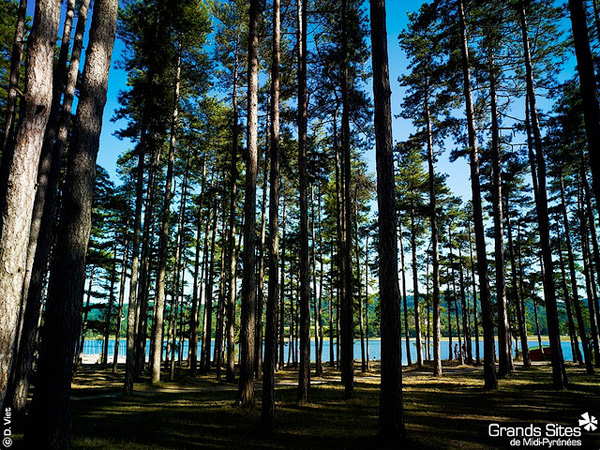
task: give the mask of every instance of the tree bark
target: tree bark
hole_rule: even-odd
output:
[[[256,182],[258,169],[257,158],[258,102],[258,48],[259,42],[258,25],[261,8],[259,0],[250,0],[249,24],[248,57],[248,117],[247,130],[248,136],[246,160],[246,170],[244,216],[244,232],[242,294],[242,310],[240,344],[240,378],[238,391],[235,402],[236,406],[245,407],[254,406],[254,383],[253,378],[255,363],[255,338],[256,308],[256,257],[255,253],[256,243]]]
[[[118,360],[122,322],[123,307],[125,294],[125,286],[127,271],[129,252],[129,241],[126,239],[124,246],[124,251],[121,270],[119,293],[119,302],[117,316],[117,322],[114,347],[113,357],[112,372],[115,373],[118,365]]]
[[[571,240],[571,234],[566,206],[566,201],[564,183],[564,177],[561,170],[559,174],[560,191],[560,195],[562,211],[562,216],[565,236],[564,236],[567,247],[567,252],[569,271],[571,282],[571,293],[576,315],[578,328],[582,346],[584,359],[587,373],[592,375],[594,371],[590,349],[588,343],[581,306],[579,299],[577,282],[573,252]],[[565,299],[566,303],[569,300]]]
[[[580,82],[580,88],[588,147],[589,156],[593,182],[592,187],[598,204],[600,204],[600,108],[598,100],[598,93],[593,58],[590,45],[585,8],[583,0],[568,0],[577,64]]]
[[[17,424],[24,415],[35,348],[37,344],[38,326],[49,259],[54,237],[55,219],[58,200],[58,187],[63,157],[64,143],[61,147],[63,136],[62,130],[65,114],[61,111],[57,134],[58,138],[51,151],[41,159],[38,171],[38,183],[29,238],[27,258],[27,270],[23,286],[22,322],[12,381],[7,392],[7,402],[12,405],[12,412]],[[64,92],[63,110],[68,109],[68,120],[71,121],[71,110],[79,64],[83,38],[87,16],[89,1],[83,1],[80,7],[73,47],[71,61]],[[68,53],[68,41],[66,47],[64,54]],[[66,27],[63,34],[68,31],[70,36],[70,30]]]
[[[406,342],[405,343],[406,347],[407,361],[408,366],[412,365],[412,359],[410,349],[410,337],[409,328],[407,299],[406,282],[405,258],[402,234],[402,221],[400,220],[398,221],[399,233],[400,262],[402,277],[402,284],[401,295],[404,312],[404,329]]]
[[[271,127],[270,138],[269,211],[268,254],[268,271],[269,275],[266,314],[265,343],[263,373],[263,385],[261,411],[261,420],[264,427],[271,428],[275,425],[275,403],[274,380],[277,358],[277,322],[279,291],[278,263],[279,255],[279,215],[280,179],[279,144],[280,122],[279,104],[280,100],[281,19],[280,0],[273,0],[273,27],[272,32],[273,42],[272,46],[271,79],[270,93],[271,97]]]
[[[584,268],[584,274],[586,281],[590,327],[591,338],[594,349],[600,348],[598,329],[596,324],[595,309],[597,302],[597,296],[595,286],[595,281],[593,275],[591,257],[589,249],[589,240],[582,193],[580,192],[578,200],[580,229],[581,242],[582,246],[582,256]],[[600,367],[600,357],[596,349],[595,367]],[[588,373],[593,373],[587,368]]]
[[[353,304],[353,288],[352,253],[353,231],[352,222],[351,173],[350,104],[349,55],[348,17],[349,13],[348,0],[342,0],[341,4],[342,20],[342,35],[341,50],[342,64],[341,69],[342,119],[341,123],[342,131],[341,135],[342,141],[341,150],[342,162],[341,173],[342,177],[343,227],[343,240],[341,244],[341,257],[343,261],[342,268],[343,275],[342,280],[343,287],[340,307],[341,317],[340,350],[341,376],[344,387],[344,398],[349,399],[354,397],[354,367],[353,344],[354,337]]]
[[[411,208],[411,235],[413,282],[413,297],[415,329],[415,338],[416,348],[417,364],[420,369],[423,365],[422,348],[421,323],[420,310],[420,305],[419,301],[420,297],[418,285],[418,275],[417,252],[415,216],[414,208]],[[410,348],[406,351],[410,351]]]
[[[165,182],[165,194],[162,209],[161,225],[159,239],[158,269],[157,273],[155,311],[155,319],[153,324],[152,349],[151,371],[152,383],[156,385],[160,382],[160,376],[163,341],[164,315],[165,305],[165,291],[166,285],[165,281],[167,265],[167,249],[169,234],[170,210],[173,193],[172,187],[173,181],[173,169],[175,158],[175,152],[177,128],[179,112],[179,98],[181,74],[181,57],[179,53],[177,56],[177,66],[174,87],[174,107],[172,112],[168,159],[167,164],[167,170]]]
[[[229,382],[235,382],[235,307],[237,292],[236,272],[237,270],[237,260],[235,240],[236,230],[237,176],[238,178],[237,166],[239,133],[237,97],[238,71],[238,56],[239,52],[238,48],[239,42],[236,41],[236,45],[234,55],[232,105],[233,115],[231,160],[229,188],[230,195],[229,216],[229,221],[226,258],[228,262],[228,290],[226,310],[226,331],[227,351],[226,380]],[[217,368],[217,375],[220,376],[220,363]]]
[[[299,245],[300,295],[299,303],[300,315],[300,364],[297,401],[302,404],[308,402],[308,393],[310,385],[310,299],[311,293],[309,273],[308,203],[307,135],[307,13],[307,7],[306,0],[297,0],[298,16],[297,44],[298,48],[298,143],[299,189],[300,227]]]
[[[95,178],[95,167],[102,124],[102,116],[105,105],[110,64],[115,36],[118,5],[117,0],[96,0],[75,122],[73,138],[71,143],[66,182],[63,192],[61,219],[49,286],[36,389],[24,442],[30,448],[62,449],[68,446],[70,423],[70,391],[74,353],[79,327],[85,277],[85,261],[90,232],[93,189]]]
[[[506,293],[505,270],[504,243],[502,184],[500,150],[499,122],[498,115],[496,77],[497,69],[492,52],[489,57],[490,83],[490,100],[492,139],[491,145],[492,167],[492,191],[494,226],[495,259],[496,279],[496,294],[498,313],[498,335],[499,357],[498,373],[499,377],[504,377],[510,374],[514,369],[513,365],[510,330],[508,319],[508,307]]]
[[[493,359],[494,349],[494,333],[489,284],[484,226],[483,221],[480,180],[479,175],[479,161],[473,103],[472,98],[470,68],[468,43],[464,5],[464,0],[457,0],[461,37],[461,46],[463,78],[467,120],[470,157],[470,165],[473,211],[473,219],[475,231],[478,275],[479,279],[479,290],[482,313],[484,340],[484,380],[486,389],[497,389],[497,384],[496,372]]]
[[[425,107],[427,127],[427,141],[429,180],[428,179],[430,204],[429,206],[431,233],[432,264],[433,304],[433,356],[434,360],[433,369],[433,373],[435,377],[442,377],[441,347],[440,297],[439,251],[439,244],[437,218],[437,199],[435,189],[435,170],[434,166],[435,158],[433,151],[433,147],[431,127],[431,122],[429,110],[429,99],[427,93],[425,96]]]
[[[282,222],[281,251],[281,259],[280,292],[279,323],[279,368],[283,370],[285,359],[285,334],[284,330],[285,318],[285,262],[286,250],[285,246],[286,238],[286,204],[282,194]]]
[[[459,269],[459,276],[460,290],[462,314],[462,322],[464,339],[466,351],[467,364],[472,364],[473,362],[472,348],[471,333],[469,312],[469,308],[467,303],[464,274],[464,269],[462,251],[462,243],[459,243],[458,247]]]
[[[379,417],[379,435],[386,442],[397,444],[399,439],[405,437],[404,418],[402,399],[402,366],[400,356],[400,296],[398,278],[395,187],[394,182],[393,142],[391,122],[391,112],[387,41],[385,0],[371,0],[370,4],[374,99],[375,107],[375,122],[377,176],[378,222],[380,239],[379,246],[379,273],[381,313],[381,383]]]
[[[171,354],[169,372],[169,380],[173,381],[175,373],[175,358],[177,352],[179,363],[183,348],[177,345],[177,323],[182,321],[177,318],[180,308],[180,303],[179,299],[183,297],[183,278],[182,271],[183,267],[184,239],[185,237],[184,228],[188,186],[189,156],[186,162],[181,187],[180,202],[177,227],[177,232],[175,252],[174,256],[175,264],[173,275],[174,284],[173,291],[172,305],[170,313],[170,322]]]
[[[481,360],[480,356],[479,339],[478,307],[477,306],[477,289],[476,278],[475,261],[473,253],[472,238],[471,221],[468,224],[469,243],[470,259],[471,281],[473,293],[473,310],[474,318],[475,340],[476,364],[479,365]]]
[[[527,325],[524,308],[523,299],[521,292],[522,287],[518,275],[518,271],[516,263],[515,247],[513,241],[509,202],[509,195],[507,192],[506,199],[506,206],[507,234],[509,248],[514,299],[519,329],[519,334],[521,345],[523,364],[525,368],[531,367],[531,361],[529,353],[529,349],[527,331]]]
[[[565,305],[567,314],[568,326],[573,358],[573,361],[583,365],[584,363],[583,357],[580,350],[576,328],[571,306],[572,298],[570,298],[566,277],[564,260],[560,244],[558,250],[559,262],[559,266],[561,274],[561,281]],[[557,239],[559,243],[562,243],[559,224],[557,222],[556,227]]]
[[[529,106],[530,122],[533,133],[533,140],[536,152],[536,157],[538,181],[538,196],[537,213],[542,257],[544,269],[544,294],[546,306],[548,328],[550,344],[552,349],[551,357],[553,373],[553,382],[556,389],[565,389],[567,385],[567,376],[564,364],[560,336],[560,331],[554,279],[551,244],[550,239],[547,192],[546,187],[546,172],[539,121],[537,115],[533,73],[530,51],[526,17],[525,2],[521,0],[521,6],[519,11],[523,41],[525,61],[527,90],[527,98]]]
[[[215,201],[214,206],[213,220],[211,228],[211,249],[210,247],[211,262],[205,292],[205,307],[206,327],[204,331],[203,339],[202,358],[201,373],[206,374],[210,372],[211,363],[210,359],[211,357],[212,327],[213,305],[213,289],[215,269],[214,269],[216,252],[215,251],[217,230],[217,226],[219,217],[219,207]]]
[[[29,235],[32,218],[40,152],[46,127],[49,117],[52,98],[54,43],[57,35],[60,12],[60,2],[56,0],[43,0],[36,3],[35,15],[28,52],[24,108],[14,145],[4,150],[11,153],[6,168],[7,180],[0,216],[0,291],[2,295],[0,306],[0,405],[3,403],[13,358],[18,318],[21,302]]]
[[[113,262],[110,275],[110,280],[109,295],[104,329],[105,330],[102,359],[102,366],[106,367],[108,363],[108,348],[110,336],[110,331],[113,307],[115,300],[115,290],[116,280],[118,276],[117,273],[117,242],[115,238],[115,244],[113,252]]]
[[[2,155],[4,156],[6,149],[11,149],[15,130],[15,124],[17,105],[17,91],[18,87],[25,40],[25,25],[27,10],[27,0],[20,0],[15,31],[15,35],[12,47],[8,94],[6,109],[5,127],[2,145]],[[10,150],[5,160],[3,157],[3,161],[9,161]]]

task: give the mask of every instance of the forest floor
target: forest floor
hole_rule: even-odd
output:
[[[379,397],[379,375],[377,365],[368,373],[355,373],[355,399],[342,401],[343,388],[339,382],[339,373],[326,366],[322,377],[312,379],[309,404],[299,406],[296,401],[297,370],[287,369],[276,374],[277,427],[270,432],[260,430],[261,383],[256,383],[256,408],[242,409],[232,406],[238,385],[217,380],[214,375],[191,377],[184,371],[178,372],[174,381],[153,388],[145,378],[135,386],[135,396],[126,398],[121,395],[123,375],[121,368],[114,374],[97,366],[83,365],[75,379],[72,392],[73,448],[91,450],[128,449],[132,450],[187,449],[382,449],[376,440]],[[586,375],[584,370],[574,365],[567,366],[571,386],[565,391],[557,391],[551,388],[551,370],[547,363],[539,363],[527,371],[520,366],[509,378],[500,381],[498,391],[483,390],[482,368],[444,364],[444,377],[437,380],[428,369],[404,368],[404,402],[407,440],[392,448],[413,449],[481,449],[510,448],[511,437],[490,437],[488,430],[491,423],[524,427],[534,424],[545,432],[548,423],[575,427],[584,412],[600,418],[600,377]],[[584,431],[577,448],[599,450],[600,446],[600,429],[594,432]]]

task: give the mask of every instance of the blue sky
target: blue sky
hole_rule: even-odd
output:
[[[114,132],[125,126],[123,121],[115,123],[110,120],[114,115],[114,111],[119,107],[117,99],[119,90],[124,89],[126,81],[126,72],[115,68],[115,62],[119,60],[124,47],[122,42],[117,39],[113,55],[113,62],[109,79],[108,100],[105,108],[98,163],[107,169],[116,183],[116,161],[120,154],[132,144],[126,141],[121,141],[114,137]],[[408,22],[407,13],[415,11],[425,2],[421,0],[393,0],[387,2],[388,45],[390,64],[390,79],[392,90],[392,106],[394,116],[399,113],[403,92],[398,83],[398,77],[406,70],[407,64],[406,59],[398,44],[398,36]],[[447,181],[453,192],[467,200],[470,196],[469,171],[467,161],[462,159],[450,164],[448,160],[449,150],[441,156],[437,166],[437,171],[449,174]],[[410,121],[393,117],[394,141],[405,140],[413,129]],[[371,172],[375,174],[374,157],[374,150],[366,152],[365,157],[368,161]],[[33,6],[30,1],[30,14],[33,14]],[[570,25],[566,21],[564,26]],[[543,101],[539,104],[544,105]]]
[[[108,100],[105,110],[98,163],[107,169],[116,182],[116,161],[119,155],[129,147],[129,142],[119,140],[113,136],[114,132],[122,127],[122,123],[114,123],[110,121],[118,107],[117,96],[119,91],[125,87],[126,75],[123,71],[115,68],[115,62],[119,60],[124,44],[117,39],[113,56],[113,66],[111,70],[109,81]],[[407,13],[417,10],[423,2],[422,0],[387,1],[388,42],[390,65],[390,80],[392,88],[392,102],[394,115],[399,113],[399,107],[402,97],[402,92],[397,80],[406,68],[406,59],[398,44],[398,36],[407,23]],[[451,175],[449,180],[455,193],[465,196],[469,194],[470,190],[468,183],[468,167],[465,161],[459,161],[451,165],[442,157],[440,164],[441,169]],[[394,129],[394,140],[406,139],[412,130],[410,122],[396,117],[393,121]],[[370,150],[364,157],[368,160],[371,171],[375,174],[374,157],[374,150]]]

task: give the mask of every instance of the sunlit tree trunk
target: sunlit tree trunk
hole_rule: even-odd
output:
[[[96,0],[95,4],[78,105],[70,151],[65,186],[63,190],[61,216],[49,287],[35,393],[24,439],[28,448],[61,449],[68,447],[70,426],[70,392],[74,353],[79,329],[85,277],[85,261],[90,233],[93,190],[96,172],[96,162],[108,83],[108,77],[115,35],[118,6],[118,0]]]
[[[34,203],[40,152],[47,123],[49,118],[52,96],[54,45],[58,31],[60,4],[59,0],[45,0],[36,2],[35,16],[28,51],[24,107],[13,147],[4,150],[11,154],[2,170],[6,170],[7,180],[4,196],[0,201],[0,291],[3,297],[0,305],[0,405],[4,400],[13,357],[17,326],[21,302],[28,243]]]
[[[70,122],[72,116],[71,111],[80,58],[89,2],[83,0],[79,10],[79,14],[73,46],[70,67],[67,73],[64,90],[63,112],[59,108],[59,120],[56,133],[57,139],[51,146],[51,150],[40,160],[36,194],[28,244],[27,269],[23,285],[22,316],[16,357],[13,369],[12,379],[7,391],[7,402],[12,405],[12,412],[16,424],[24,417],[35,348],[37,343],[38,326],[49,259],[53,243],[56,212],[58,201],[58,188],[63,157],[65,133],[63,131],[65,118]],[[66,26],[63,32],[63,46],[61,46],[61,56],[68,57],[69,40],[65,43],[65,35],[72,31]],[[54,84],[60,83],[60,80],[54,80]],[[65,115],[64,110],[69,110]]]

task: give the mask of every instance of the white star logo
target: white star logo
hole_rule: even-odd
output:
[[[587,431],[596,431],[598,423],[598,421],[596,417],[592,416],[587,412],[581,415],[582,418],[579,421],[579,426],[581,426]]]

